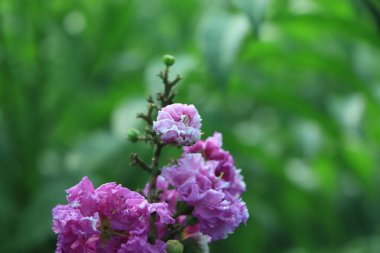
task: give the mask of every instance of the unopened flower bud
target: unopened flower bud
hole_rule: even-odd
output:
[[[166,251],[169,253],[183,253],[184,247],[182,243],[177,240],[168,240],[167,242]]]
[[[140,132],[136,129],[133,128],[131,129],[127,132],[127,139],[132,142],[137,142],[139,138]]]
[[[184,253],[209,253],[209,248],[208,243],[210,238],[207,236],[203,235],[200,233],[195,233],[183,241],[184,247]]]
[[[164,55],[163,57],[163,61],[164,63],[167,67],[172,66],[175,62],[175,58],[171,55]]]

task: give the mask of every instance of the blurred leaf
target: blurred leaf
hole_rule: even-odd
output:
[[[233,2],[237,5],[240,10],[246,14],[250,21],[256,35],[257,36],[258,36],[260,28],[260,26],[264,20],[265,19],[265,15],[267,8],[271,1],[269,0],[234,0]]]
[[[92,171],[102,167],[107,162],[122,150],[121,148],[125,142],[119,138],[107,132],[95,132],[87,135],[75,145],[73,149],[66,155],[65,160],[65,165],[69,171],[80,171],[83,173],[89,173]]]
[[[205,58],[212,75],[217,84],[223,88],[225,88],[229,78],[230,68],[243,40],[249,31],[249,25],[244,16],[238,15],[230,15],[221,11],[211,10],[205,14],[199,28],[199,45]]]

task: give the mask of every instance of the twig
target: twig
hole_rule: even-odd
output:
[[[173,103],[173,99],[175,95],[175,94],[172,90],[175,85],[182,79],[180,75],[177,75],[175,79],[171,81],[169,79],[169,68],[167,67],[166,66],[165,70],[160,72],[159,76],[161,79],[164,85],[164,93],[159,93],[157,98],[161,103],[161,107],[164,107],[168,105]]]
[[[178,223],[173,225],[168,228],[169,231],[166,234],[163,239],[165,242],[172,239],[177,235],[179,235],[185,230],[187,226],[192,225],[193,225],[194,221],[193,219],[197,220],[191,216],[189,216],[184,223],[184,224],[181,225],[179,224]]]
[[[131,163],[140,167],[144,170],[149,172],[152,176],[152,177],[149,183],[147,198],[150,203],[153,203],[159,200],[159,193],[156,186],[158,177],[160,173],[159,165],[161,153],[166,144],[162,143],[160,139],[152,129],[153,123],[153,113],[168,105],[173,103],[173,100],[176,94],[173,90],[173,87],[182,79],[178,74],[175,79],[171,81],[169,79],[169,67],[174,63],[174,59],[172,56],[169,63],[164,61],[166,68],[158,74],[164,85],[164,91],[157,94],[157,102],[155,102],[152,96],[148,96],[148,110],[146,114],[142,113],[138,113],[137,117],[143,119],[147,124],[145,131],[146,135],[138,139],[152,144],[154,148],[151,163],[150,165],[140,159],[138,155],[134,152],[131,156]],[[157,236],[157,231],[155,223],[157,214],[152,214],[149,220],[150,226],[149,241],[153,244]]]
[[[146,164],[143,160],[142,161],[136,153],[132,153],[130,157],[131,163],[132,165],[136,165],[138,166],[144,170],[150,173],[152,173],[152,168]]]
[[[155,146],[154,152],[153,155],[151,167],[152,169],[153,176],[149,185],[148,194],[148,201],[151,202],[155,202],[157,199],[157,195],[158,195],[156,191],[157,178],[160,173],[160,171],[158,167],[161,153],[162,149],[166,145],[158,141]]]
[[[157,214],[156,213],[152,213],[150,217],[149,223],[150,227],[148,239],[151,244],[155,244],[155,240],[157,236],[157,228],[155,223],[157,216]]]

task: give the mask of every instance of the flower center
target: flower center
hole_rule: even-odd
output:
[[[186,127],[188,127],[190,124],[190,120],[188,116],[186,115],[181,115],[181,120]]]

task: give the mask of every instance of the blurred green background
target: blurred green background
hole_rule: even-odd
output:
[[[379,166],[380,136],[380,3],[375,0],[189,0],[185,1],[167,0],[142,1],[136,0],[42,0],[36,1],[0,0],[0,252],[54,252],[56,239],[51,229],[51,208],[57,204],[65,202],[65,190],[79,181],[84,175],[88,175],[96,186],[108,181],[115,181],[133,189],[143,186],[147,177],[145,173],[129,166],[129,154],[135,150],[149,157],[151,151],[143,145],[132,145],[124,138],[128,128],[143,126],[135,117],[137,112],[145,110],[144,98],[162,88],[156,73],[162,68],[161,55],[171,53],[178,58],[172,74],[180,73],[184,78],[178,88],[178,102],[195,104],[203,119],[203,130],[207,137],[217,130],[224,134],[224,147],[234,155],[236,165],[242,169],[248,188],[243,197],[249,208],[251,216],[247,226],[243,225],[226,240],[211,244],[212,252],[305,253],[309,252],[380,253],[380,179]]]

